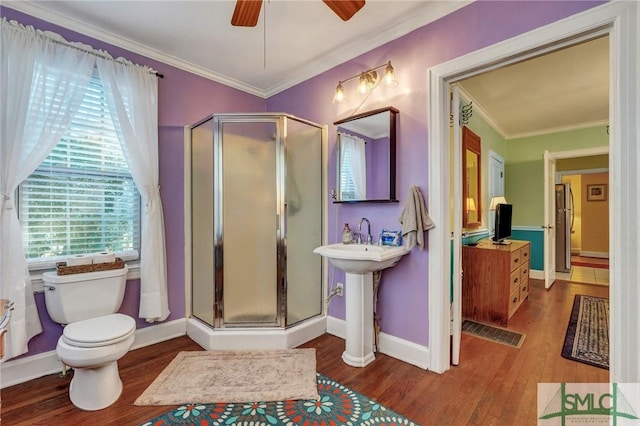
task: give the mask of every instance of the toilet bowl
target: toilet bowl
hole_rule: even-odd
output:
[[[72,403],[79,408],[92,411],[102,409],[114,403],[121,394],[123,385],[118,372],[117,361],[127,353],[134,343],[136,326],[134,318],[117,312],[121,306],[124,296],[128,266],[118,269],[62,275],[53,272],[45,272],[42,276],[44,283],[46,308],[52,320],[65,326],[57,344],[56,351],[61,362],[74,369],[74,375],[69,388],[69,395]]]
[[[74,369],[74,375],[70,385],[69,394],[72,403],[79,408],[90,411],[99,410],[113,404],[119,397],[122,391],[122,383],[118,372],[117,361],[128,352],[134,342],[135,334],[135,321],[127,315],[117,313],[71,323],[64,328],[63,335],[59,338],[56,349],[57,355],[62,362]]]

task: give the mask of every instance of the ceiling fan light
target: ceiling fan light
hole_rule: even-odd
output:
[[[341,82],[339,82],[337,87],[336,88],[333,100],[333,103],[341,103],[346,101],[347,100],[344,92],[344,88]]]

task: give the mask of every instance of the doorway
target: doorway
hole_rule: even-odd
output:
[[[629,284],[640,267],[630,259],[637,256],[636,238],[621,238],[621,225],[635,223],[637,194],[631,187],[635,174],[634,164],[638,156],[636,145],[637,130],[631,118],[636,116],[637,108],[635,101],[638,89],[635,83],[638,53],[636,49],[636,5],[632,3],[602,5],[596,9],[531,32],[499,44],[445,63],[429,70],[429,91],[430,97],[429,126],[429,202],[431,217],[440,225],[429,237],[429,306],[430,370],[441,373],[450,368],[449,315],[449,291],[448,279],[451,261],[450,252],[450,230],[453,229],[453,244],[461,244],[461,224],[451,224],[449,217],[450,179],[447,168],[440,165],[449,165],[448,128],[448,101],[450,84],[463,78],[496,68],[496,64],[504,65],[606,34],[611,34],[611,60],[610,81],[611,127],[610,148],[613,153],[610,168],[617,185],[611,194],[612,211],[616,211],[610,222],[612,253],[620,255],[612,257],[612,280],[620,279],[620,285],[612,286],[611,297],[612,318],[611,375],[613,381],[636,381],[640,373],[634,360],[638,358],[640,350],[636,345],[622,352],[618,342],[632,340],[640,320],[640,314],[623,300],[637,300],[639,291]],[[453,197],[453,211],[461,210],[461,197]],[[621,194],[630,194],[623,205]]]
[[[556,207],[555,229],[556,239],[556,277],[561,280],[602,285],[609,285],[609,203],[608,196],[609,168],[608,148],[603,147],[599,149],[582,149],[563,152],[550,153],[556,160],[557,170],[554,177],[556,189],[556,200],[545,200],[546,203],[554,203]],[[568,209],[563,212],[558,210],[558,190],[563,191]],[[588,194],[589,190],[601,191],[596,197]],[[588,169],[580,165],[590,165],[601,166]],[[563,247],[565,252],[558,252],[558,247]],[[563,237],[565,241],[557,241]]]

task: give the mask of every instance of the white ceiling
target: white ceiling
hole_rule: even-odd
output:
[[[255,28],[233,27],[230,23],[235,4],[233,0],[187,1],[121,1],[83,0],[62,1],[2,0],[4,5],[160,61],[265,98],[310,78],[465,6],[469,1],[402,0],[367,0],[366,5],[345,23],[320,0],[265,0],[258,24]]]
[[[475,113],[479,113],[497,131],[506,139],[510,139],[574,129],[608,124],[609,100],[609,36],[596,39],[523,62],[509,66],[465,80],[460,83],[464,97],[473,102]]]
[[[162,0],[120,1],[84,0],[61,1],[2,0],[3,5],[193,73],[264,98],[271,96],[465,6],[472,1],[398,0],[371,0],[349,21],[343,22],[321,0],[266,0],[256,28],[233,27],[230,23],[235,0],[186,1]],[[608,38],[603,38],[465,80],[461,84],[464,93],[474,104],[474,114],[480,114],[506,139],[608,123]]]

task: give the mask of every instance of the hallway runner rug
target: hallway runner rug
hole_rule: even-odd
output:
[[[562,357],[609,370],[609,300],[605,298],[583,295],[576,295],[562,351]]]
[[[211,426],[250,425],[254,426],[285,425],[317,425],[336,426],[340,425],[365,426],[419,425],[413,422],[376,402],[322,375],[317,373],[317,384],[320,400],[293,400],[274,402],[258,402],[227,404],[223,403],[213,404],[204,404],[196,403],[184,404],[142,424],[144,426],[195,425],[202,426]]]

